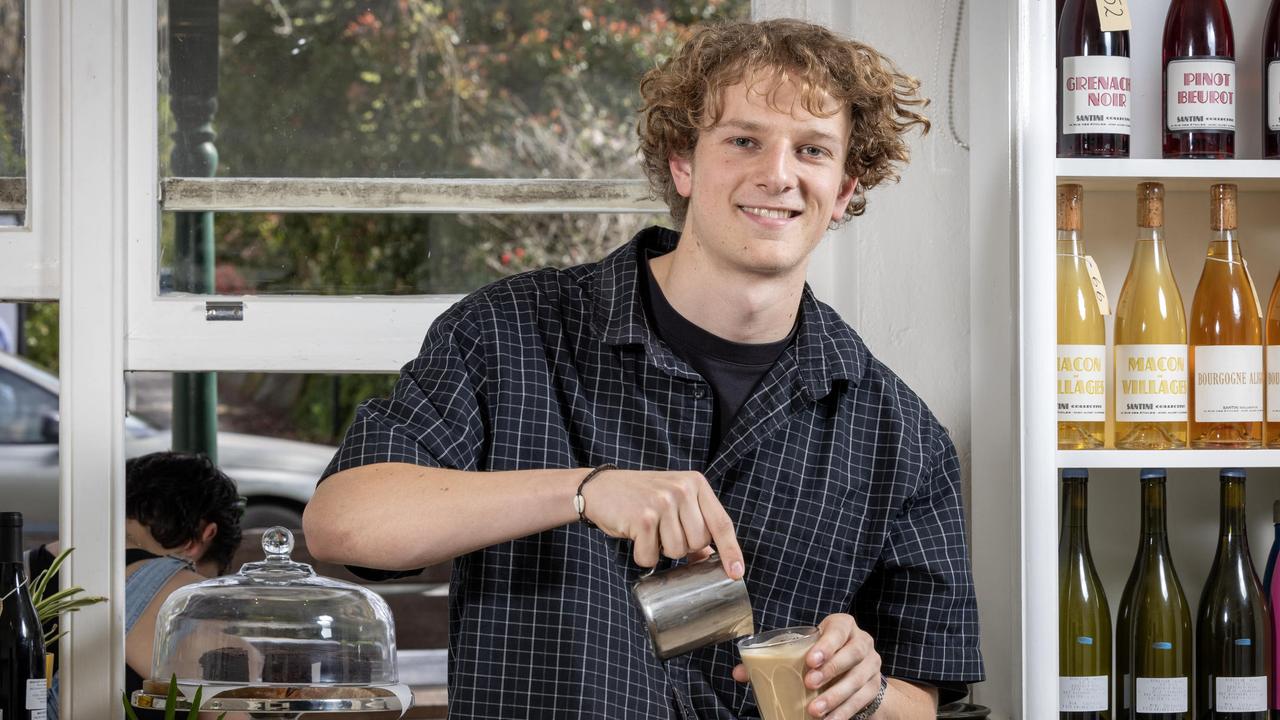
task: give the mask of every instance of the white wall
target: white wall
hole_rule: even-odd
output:
[[[867,213],[826,238],[810,267],[810,282],[816,293],[849,320],[872,350],[920,394],[953,436],[963,467],[988,682],[973,687],[970,701],[990,706],[996,719],[1015,717],[1020,661],[1017,550],[1019,541],[1014,342],[1016,276],[1011,216],[1011,101],[1006,93],[984,98],[982,123],[970,130],[969,76],[984,77],[984,86],[1001,87],[1011,80],[1009,53],[1016,26],[1014,10],[1007,3],[987,6],[970,45],[969,6],[965,8],[954,72],[954,126],[960,139],[973,146],[972,154],[959,146],[949,130],[947,84],[961,0],[903,0],[893,3],[874,0],[756,0],[757,17],[795,13],[798,1],[805,17],[873,45],[922,82],[922,94],[933,101],[925,112],[934,124],[930,135],[910,137],[912,160],[898,185],[885,185],[870,192]]]
[[[1013,260],[1008,210],[1008,144],[989,136],[1000,124],[978,129],[989,134],[978,142],[983,168],[997,192],[979,197],[1002,198],[985,217],[997,225],[978,242],[971,238],[971,157],[956,139],[972,145],[969,118],[970,57],[968,12],[962,21],[954,71],[953,108],[948,107],[948,80],[959,12],[959,0],[905,0],[893,4],[866,0],[832,9],[829,25],[875,47],[922,83],[922,94],[933,101],[925,112],[934,125],[927,137],[911,136],[912,159],[897,185],[883,185],[869,193],[867,213],[829,236],[810,270],[811,285],[855,327],[874,353],[906,380],[950,431],[960,456],[968,504],[988,681],[974,687],[970,701],[988,705],[996,717],[1012,717],[1017,662],[1014,561],[1017,538],[1016,477],[1013,462],[1013,303],[1015,281],[1008,271]],[[978,396],[971,389],[980,385],[992,388]],[[1004,70],[1004,57],[995,57],[996,70]],[[948,127],[949,108],[956,134]]]

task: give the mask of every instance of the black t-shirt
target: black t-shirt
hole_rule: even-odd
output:
[[[688,363],[709,383],[715,403],[713,418],[713,434],[709,461],[716,453],[741,408],[794,338],[798,321],[785,339],[768,343],[742,343],[726,340],[703,329],[680,315],[668,302],[649,267],[649,260],[656,255],[641,253],[640,258],[640,271],[645,280],[640,286],[646,313],[653,324],[655,334],[668,344],[676,356]]]

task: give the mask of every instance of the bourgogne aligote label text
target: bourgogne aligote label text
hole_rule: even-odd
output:
[[[1187,347],[1182,344],[1116,345],[1116,420],[1120,422],[1186,422],[1188,406]]]
[[[1194,385],[1196,412],[1195,422],[1260,422],[1263,418],[1264,377],[1263,370],[1263,348],[1259,345],[1222,345],[1218,346],[1198,346],[1194,348],[1195,356]]]
[[[1105,421],[1105,402],[1104,345],[1071,345],[1059,344],[1058,349],[1058,419],[1074,421]]]

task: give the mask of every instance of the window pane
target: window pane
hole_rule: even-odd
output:
[[[232,0],[173,3],[161,0],[161,175],[202,176],[186,164],[177,142],[201,143],[201,125],[212,121],[219,177],[539,177],[612,178],[641,176],[633,148],[639,75],[665,58],[697,22],[748,18],[751,0],[580,0],[574,3],[519,0]],[[200,17],[201,6],[215,10]]]
[[[0,303],[0,508],[24,513],[24,541],[31,545],[56,539],[58,508],[59,458],[58,445],[58,389],[56,376],[58,321],[58,303]]]
[[[25,91],[25,37],[26,29],[24,0],[0,0],[0,227],[24,225],[27,189],[26,145],[24,113]]]
[[[318,295],[361,294],[401,295],[466,293],[503,276],[550,265],[564,267],[600,259],[646,225],[670,222],[669,218],[635,214],[341,214],[219,213],[214,215],[215,258],[213,286],[215,294],[314,294]],[[176,214],[165,214],[159,285],[162,292],[194,286],[182,284],[183,271],[174,261]]]

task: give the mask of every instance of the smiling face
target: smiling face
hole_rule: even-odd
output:
[[[671,157],[670,168],[678,193],[690,199],[680,244],[691,242],[713,269],[738,275],[798,275],[802,280],[808,257],[832,222],[841,220],[856,186],[856,179],[846,177],[843,169],[851,123],[848,110],[827,97],[821,116],[804,109],[797,87],[791,82],[757,77],[721,90],[722,113],[715,125],[700,133],[691,157]]]

